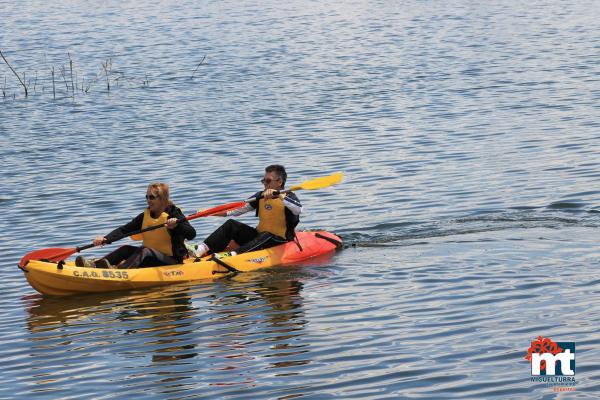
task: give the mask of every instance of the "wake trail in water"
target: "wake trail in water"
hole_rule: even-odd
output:
[[[345,247],[381,247],[414,245],[433,238],[453,237],[462,235],[510,230],[523,230],[543,228],[552,229],[560,229],[566,227],[586,227],[595,228],[600,227],[600,220],[595,209],[584,213],[566,213],[564,207],[557,211],[555,207],[549,207],[544,210],[534,209],[489,212],[482,215],[475,215],[442,220],[421,221],[387,222],[358,230],[337,231],[344,241]]]

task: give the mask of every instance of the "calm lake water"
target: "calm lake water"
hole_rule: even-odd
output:
[[[30,89],[28,98],[3,60],[0,65],[0,153],[2,178],[0,236],[2,295],[0,302],[0,398],[88,399],[295,398],[598,398],[600,391],[600,159],[600,7],[597,1],[468,2],[464,1],[344,1],[333,4],[302,0],[294,2],[82,2],[0,2],[0,49]],[[146,184],[157,180],[169,182],[174,200],[187,212],[242,199],[259,189],[264,166],[275,162],[287,165],[290,185],[342,170],[347,176],[342,184],[316,192],[297,192],[305,207],[300,228],[323,228],[341,234],[348,247],[339,253],[307,264],[245,274],[211,284],[201,283],[133,292],[45,299],[28,285],[16,263],[24,254],[40,248],[79,246],[123,223],[142,211]],[[560,342],[576,342],[576,393],[558,394],[545,384],[530,382],[530,365],[524,358],[531,341],[541,335]],[[193,221],[200,241],[224,221],[216,217]]]

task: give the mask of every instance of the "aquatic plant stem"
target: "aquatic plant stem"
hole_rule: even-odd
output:
[[[17,78],[23,87],[25,92],[25,97],[28,97],[28,91],[27,87],[23,81],[21,79],[18,74],[9,63],[3,54],[1,50],[0,51],[0,55],[7,65],[11,70]]]

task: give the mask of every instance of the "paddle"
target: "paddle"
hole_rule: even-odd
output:
[[[338,183],[342,181],[343,177],[343,172],[336,172],[336,173],[323,177],[317,178],[310,180],[304,182],[298,185],[293,186],[289,189],[280,191],[275,191],[273,195],[277,196],[280,194],[288,193],[293,191],[304,190],[315,190],[320,189],[331,186]],[[262,195],[256,198],[250,199],[246,202],[253,202],[263,197]]]
[[[274,192],[274,196],[300,190],[315,190],[325,188],[341,182],[343,178],[343,172],[336,172],[336,173],[323,177],[317,178],[310,180],[304,182],[298,185],[293,186],[289,189]],[[230,208],[223,211],[229,211],[233,209],[244,207],[247,203],[251,203],[263,198],[263,194],[261,196],[248,199],[247,200],[235,203],[228,203],[232,205],[236,204],[239,206]]]
[[[20,267],[24,267],[29,260],[40,260],[44,259],[53,262],[58,262],[65,259],[74,254],[87,249],[94,247],[93,243],[73,248],[49,248],[37,250],[29,253],[22,258],[19,264]],[[203,210],[179,219],[178,223],[185,221],[217,214],[244,206],[246,202],[242,201],[238,202],[230,203]],[[151,226],[128,234],[111,241],[105,242],[105,244],[109,244],[127,237],[161,228],[165,226],[165,224]]]

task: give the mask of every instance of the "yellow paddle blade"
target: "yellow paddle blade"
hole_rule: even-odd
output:
[[[298,190],[312,190],[324,188],[338,183],[342,181],[343,177],[343,172],[338,172],[331,175],[306,181],[296,186],[292,186],[289,190],[293,191]]]

